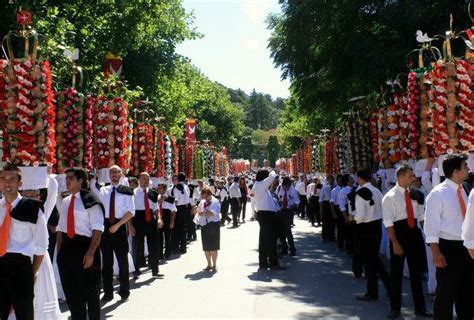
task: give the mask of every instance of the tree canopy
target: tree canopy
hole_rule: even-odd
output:
[[[393,0],[389,1],[345,0],[304,1],[296,0],[280,0],[282,10],[281,14],[271,14],[267,21],[272,33],[269,42],[269,46],[275,65],[282,69],[282,78],[291,80],[291,101],[281,118],[282,134],[286,137],[303,137],[324,127],[335,128],[343,112],[350,108],[348,101],[351,97],[369,94],[379,90],[380,85],[402,73],[407,73],[406,58],[408,53],[419,46],[415,36],[418,29],[431,36],[444,33],[449,29],[450,15],[453,14],[454,28],[457,33],[471,26],[467,10],[468,0]]]

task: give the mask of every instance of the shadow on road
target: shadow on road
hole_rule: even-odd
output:
[[[203,280],[201,279],[211,278],[215,275],[213,274],[215,273],[203,270],[193,274],[186,274],[184,278],[192,281]]]

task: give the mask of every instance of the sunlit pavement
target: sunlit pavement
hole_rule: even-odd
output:
[[[130,299],[125,303],[120,303],[117,293],[114,300],[103,307],[102,314],[104,318],[129,319],[165,319],[169,318],[186,319],[315,319],[384,319],[389,311],[389,301],[386,297],[383,285],[379,283],[380,299],[375,302],[363,302],[355,300],[355,295],[364,293],[366,280],[353,278],[350,266],[350,259],[343,253],[336,252],[335,243],[322,243],[320,236],[320,228],[311,227],[307,221],[295,218],[294,232],[297,250],[297,257],[284,257],[281,264],[289,268],[285,271],[259,271],[257,247],[258,241],[258,222],[248,222],[233,230],[226,226],[221,228],[221,249],[219,253],[217,274],[203,271],[206,264],[200,241],[200,231],[198,231],[198,240],[190,244],[187,253],[160,266],[160,273],[164,274],[164,279],[152,279],[150,271],[145,273],[136,282],[132,281]],[[414,319],[409,284],[405,279],[404,288],[403,315],[405,319]],[[431,306],[433,298],[426,296],[427,304]],[[63,315],[66,320],[69,313],[65,311]]]

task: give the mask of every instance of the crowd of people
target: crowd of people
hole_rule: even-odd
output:
[[[392,179],[388,179],[389,171],[362,169],[352,173],[322,176],[317,175],[293,177],[283,172],[265,169],[220,179],[188,180],[183,172],[173,177],[171,182],[161,178],[152,182],[148,173],[144,172],[137,177],[125,177],[120,167],[112,166],[108,171],[110,183],[100,184],[94,176],[77,167],[66,170],[66,192],[58,192],[58,182],[51,176],[46,190],[27,190],[22,187],[22,171],[14,165],[6,164],[0,172],[0,319],[59,319],[58,296],[66,300],[73,319],[100,319],[102,306],[114,298],[113,276],[118,274],[120,302],[126,302],[130,294],[130,274],[137,280],[145,268],[149,269],[153,278],[160,278],[159,264],[174,255],[186,254],[188,243],[197,239],[196,229],[200,229],[202,245],[207,264],[205,272],[216,272],[221,229],[226,224],[231,230],[246,222],[246,202],[251,202],[250,220],[257,220],[260,227],[258,249],[259,269],[286,270],[280,263],[280,256],[298,254],[292,232],[295,216],[308,220],[312,227],[321,228],[322,242],[334,242],[334,249],[347,253],[351,260],[353,276],[367,280],[366,294],[355,297],[362,301],[379,300],[379,277],[390,300],[389,318],[396,319],[401,313],[403,275],[409,275],[415,314],[426,318],[451,319],[455,313],[458,319],[473,319],[474,315],[470,298],[474,288],[472,262],[474,255],[474,196],[470,196],[470,177],[464,154],[450,154],[441,163],[443,175],[439,175],[437,166],[430,160],[421,173],[404,164],[392,172]],[[426,307],[423,285],[424,275],[428,275],[428,293],[435,295],[433,315]]]
[[[188,181],[184,172],[172,177],[172,181],[157,179],[153,182],[148,173],[144,172],[137,177],[126,177],[119,166],[113,166],[108,169],[109,182],[100,184],[94,175],[79,168],[67,168],[65,178],[66,190],[60,192],[58,182],[52,174],[48,179],[48,187],[40,190],[31,190],[22,186],[24,178],[20,169],[12,164],[6,164],[0,171],[0,319],[60,319],[58,299],[67,302],[72,319],[100,319],[102,306],[114,299],[114,276],[118,275],[120,303],[125,303],[129,298],[131,277],[137,281],[145,267],[149,269],[153,278],[164,277],[159,271],[160,262],[186,253],[188,244],[197,239],[196,228],[201,229],[202,246],[207,262],[204,271],[217,272],[217,254],[220,247],[220,227],[232,223],[232,229],[245,222],[251,176],[229,177],[215,181],[211,179]]]

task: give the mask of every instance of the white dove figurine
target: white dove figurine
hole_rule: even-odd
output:
[[[423,34],[421,30],[417,30],[416,34],[416,38],[417,42],[421,43],[425,43],[430,42],[434,40],[433,38],[428,37],[427,33],[425,33]]]
[[[64,52],[64,56],[67,58],[71,60],[77,61],[79,58],[79,50],[80,49],[76,48],[71,51],[70,49],[65,49]]]

